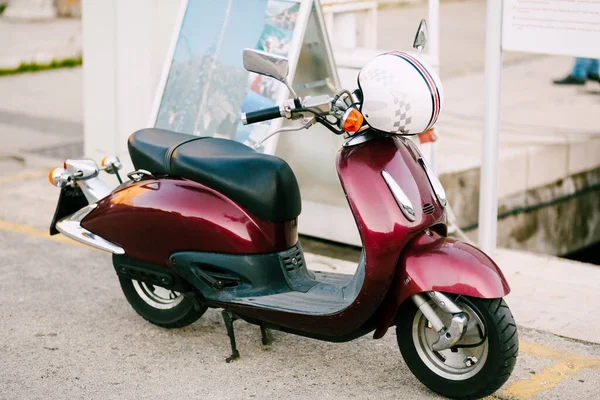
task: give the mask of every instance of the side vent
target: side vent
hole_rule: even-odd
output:
[[[317,283],[313,273],[307,270],[302,249],[298,243],[297,245],[283,252],[279,253],[281,267],[283,271],[284,277],[290,289],[305,293]]]
[[[431,203],[427,203],[423,205],[423,212],[428,215],[433,213],[435,209],[434,205],[430,204]]]
[[[302,252],[300,248],[294,247],[291,252],[290,252],[283,257],[283,263],[284,267],[287,272],[291,272],[296,271],[300,269],[304,266],[304,261]]]

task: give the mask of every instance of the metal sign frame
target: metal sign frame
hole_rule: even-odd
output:
[[[333,55],[324,24],[324,20],[318,0],[285,0],[292,3],[299,3],[300,7],[293,31],[292,39],[290,43],[287,57],[289,61],[289,81],[293,84],[298,63],[301,53],[309,19],[312,12],[316,12],[316,16],[319,28],[324,32],[324,44],[332,71],[334,85],[339,88],[339,80],[333,59]],[[158,84],[148,124],[149,127],[154,127],[157,120],[175,53],[190,0],[181,0],[180,8],[177,17],[165,61]],[[278,136],[277,135],[265,141],[263,151],[268,154],[274,154],[276,149]],[[290,96],[289,91],[282,84],[276,96],[276,103],[281,103]],[[282,119],[276,119],[271,122],[267,135],[282,126]],[[243,55],[240,50],[240,61]]]

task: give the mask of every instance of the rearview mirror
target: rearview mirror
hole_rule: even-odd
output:
[[[287,80],[289,69],[288,59],[284,57],[276,55],[253,49],[244,49],[243,56],[243,62],[245,70],[274,78],[284,83],[294,98],[298,97],[297,95]]]
[[[428,32],[427,31],[427,24],[425,19],[422,19],[417,30],[413,45],[413,49],[414,48],[420,52],[421,51],[426,47],[427,41]]]
[[[245,70],[272,77],[280,81],[285,82],[289,71],[288,61],[287,58],[252,49],[245,49],[243,53],[243,62]]]

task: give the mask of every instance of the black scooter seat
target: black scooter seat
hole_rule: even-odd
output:
[[[295,219],[301,213],[301,204],[300,193],[297,181],[289,165],[283,160],[277,157],[260,153],[236,141],[209,137],[199,137],[153,128],[138,130],[129,137],[128,146],[132,161],[136,169],[144,169],[154,174],[164,174],[186,178],[215,189],[236,202],[256,216],[267,221],[278,222]]]

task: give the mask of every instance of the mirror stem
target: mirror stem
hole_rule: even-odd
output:
[[[288,84],[287,80],[286,80],[282,82],[286,85],[286,86],[293,97],[294,99],[298,99],[298,97],[296,93],[289,83]]]

